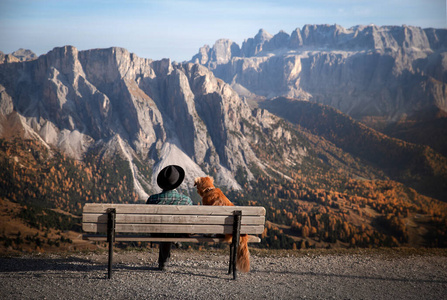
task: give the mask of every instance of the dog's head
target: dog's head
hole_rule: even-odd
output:
[[[196,186],[197,190],[197,191],[201,196],[208,190],[214,188],[213,182],[214,182],[213,178],[208,176],[206,177],[199,177],[195,178],[194,182],[194,186]]]

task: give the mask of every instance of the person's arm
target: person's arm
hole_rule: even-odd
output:
[[[156,195],[151,195],[148,199],[146,203],[147,204],[157,204],[158,197],[157,199]]]

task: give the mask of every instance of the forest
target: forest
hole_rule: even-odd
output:
[[[248,182],[245,171],[240,167],[236,173],[236,179],[244,189],[238,191],[223,190],[236,205],[262,205],[267,209],[266,226],[259,247],[273,249],[292,249],[350,247],[394,247],[403,246],[426,247],[447,247],[447,204],[423,195],[401,183],[391,180],[353,178],[347,172],[328,167],[322,162],[319,168],[306,168],[306,161],[301,166],[287,169],[287,178],[271,170],[261,171],[255,165],[250,168],[256,179]],[[37,229],[39,233],[25,236],[22,232],[0,232],[0,247],[19,250],[22,244],[34,244],[36,249],[42,249],[43,245],[54,248],[74,242],[63,232],[81,232],[80,219],[83,205],[88,202],[136,203],[139,199],[134,191],[129,166],[123,158],[117,157],[112,161],[105,160],[100,153],[91,152],[82,162],[71,158],[53,149],[47,149],[36,141],[19,139],[9,140],[1,139],[0,144],[0,165],[3,175],[0,179],[0,197],[20,205],[21,209],[14,213],[14,217],[22,220],[30,227]],[[260,155],[278,156],[274,151],[268,154],[266,149],[258,149]],[[50,230],[60,232],[59,238],[47,237]],[[150,168],[142,164],[138,166],[149,176]],[[323,161],[316,152],[312,159]]]

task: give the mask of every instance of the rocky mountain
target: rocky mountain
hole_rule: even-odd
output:
[[[0,64],[0,166],[3,175],[0,179],[0,197],[18,213],[13,216],[35,229],[27,231],[58,229],[77,230],[77,217],[85,202],[124,202],[133,203],[146,200],[148,195],[158,190],[154,175],[167,164],[178,164],[185,168],[187,176],[180,189],[191,196],[196,203],[200,201],[193,187],[193,178],[209,174],[236,204],[245,205],[258,204],[266,207],[268,221],[263,247],[326,247],[336,244],[346,246],[394,246],[402,244],[443,246],[447,231],[445,203],[438,201],[445,198],[446,158],[431,149],[390,138],[325,105],[282,98],[261,102],[254,108],[229,84],[218,78],[205,65],[190,63],[173,63],[168,59],[157,61],[141,58],[121,48],[98,49],[83,51],[65,45],[33,60]],[[6,246],[20,249],[23,238],[10,227],[0,238]],[[66,240],[45,232],[26,236],[27,240],[39,243],[41,237],[51,236],[49,243],[56,244]],[[231,58],[239,49],[230,43],[223,43],[216,53],[232,53],[222,60]],[[251,43],[265,43],[275,39],[264,32]],[[253,53],[261,49],[245,46],[240,53]],[[278,37],[272,45],[282,45],[285,41]],[[10,217],[6,210],[1,216]],[[440,182],[438,189],[432,187]]]
[[[164,166],[172,163],[181,165],[188,169],[185,187],[192,187],[194,177],[212,174],[219,185],[236,190],[241,188],[241,181],[234,178],[237,173],[244,174],[244,182],[254,180],[253,170],[286,169],[281,174],[285,175],[304,162],[313,160],[310,154],[322,151],[309,148],[309,141],[298,132],[286,128],[282,120],[262,109],[251,109],[246,101],[227,84],[202,65],[190,63],[178,64],[166,60],[156,61],[140,58],[124,49],[115,48],[81,51],[66,45],[34,60],[0,64],[0,136],[4,138],[20,137],[39,141],[49,149],[55,149],[82,162],[93,152],[102,161],[113,160],[118,156],[127,163],[135,190],[141,199],[157,189],[154,176]],[[259,102],[259,106],[329,141],[354,158],[358,158],[367,166],[357,169],[345,161],[337,166],[367,178],[390,178],[408,183],[414,187],[423,187],[425,182],[439,183],[445,176],[445,157],[425,150],[406,151],[413,147],[362,129],[362,125],[350,121],[325,109],[310,108],[290,98],[286,101],[278,100]],[[245,42],[239,53],[261,53],[267,49],[283,48],[286,41],[294,40],[281,33],[273,38],[263,30],[253,39]],[[234,44],[222,42],[220,47],[213,47],[215,53],[237,52]],[[419,167],[430,172],[438,179],[432,180],[410,164],[412,160],[420,161]],[[430,188],[424,192],[438,197],[444,195],[445,186],[441,185],[436,189]],[[368,148],[355,148],[350,141],[364,138]],[[301,44],[311,43],[308,32],[311,28],[305,27],[301,36],[306,37]],[[339,45],[341,37],[331,39],[333,45]],[[327,133],[328,128],[345,128],[336,132]],[[422,176],[419,185],[409,183]],[[319,153],[323,157],[334,156],[329,153]],[[313,41],[321,43],[320,39],[314,37]],[[147,167],[153,172],[142,172]],[[441,168],[434,169],[437,162]],[[265,44],[264,50],[257,48]],[[429,153],[427,160],[423,154]]]
[[[377,128],[382,128],[387,124],[410,119],[415,120],[446,116],[447,108],[447,29],[424,29],[408,26],[357,26],[347,29],[337,25],[306,25],[302,29],[298,28],[290,34],[282,31],[273,36],[261,29],[255,37],[245,40],[241,46],[229,40],[219,40],[212,46],[203,46],[191,61],[201,64],[212,70],[215,75],[228,83],[243,96],[250,98],[285,96],[329,105],[353,117]]]
[[[24,61],[33,60],[37,58],[37,55],[32,51],[28,49],[25,49],[21,48],[11,53],[12,56],[16,57],[20,61]]]
[[[247,165],[257,160],[247,143],[240,133],[240,119],[251,116],[250,109],[229,86],[217,78],[208,70],[200,65],[188,64],[172,64],[169,60],[155,61],[139,58],[123,49],[115,48],[79,52],[76,48],[69,46],[55,49],[33,61],[0,65],[0,70],[2,126],[0,132],[2,136],[10,134],[8,127],[13,122],[23,130],[23,136],[37,138],[47,145],[56,147],[74,158],[81,159],[89,149],[101,144],[106,150],[103,154],[111,156],[119,154],[129,162],[135,181],[135,187],[143,199],[154,186],[154,178],[143,189],[144,182],[132,161],[136,156],[153,166],[155,172],[168,163],[177,163],[188,167],[187,184],[191,184],[193,177],[214,172],[218,182],[228,187],[239,188],[231,175],[240,165],[250,174]]]
[[[4,53],[0,51],[0,64],[4,63],[33,60],[37,58],[37,55],[33,52],[30,50],[21,48],[9,54],[4,54]]]

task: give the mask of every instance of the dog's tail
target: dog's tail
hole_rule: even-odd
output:
[[[237,253],[237,261],[236,266],[238,270],[245,273],[250,271],[250,255],[248,247],[248,234],[244,234],[240,236],[240,241]]]

